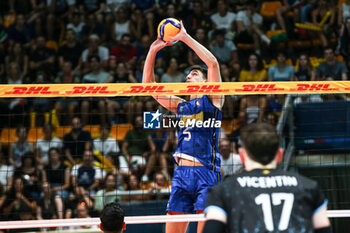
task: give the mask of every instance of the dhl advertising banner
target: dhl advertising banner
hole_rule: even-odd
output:
[[[321,82],[234,82],[212,83],[167,83],[137,84],[51,84],[9,85],[0,85],[0,97],[91,97],[134,96],[167,95],[234,95],[267,94],[311,94],[315,93],[319,94],[334,93],[350,93],[350,81],[325,81]]]

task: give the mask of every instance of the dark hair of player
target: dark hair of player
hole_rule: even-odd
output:
[[[116,202],[112,202],[105,205],[100,217],[101,221],[101,225],[103,229],[104,232],[121,232],[122,228],[123,228],[124,216],[124,211],[120,205],[120,204]]]
[[[206,81],[207,77],[207,69],[199,65],[194,65],[190,67],[189,73],[193,70],[199,70],[203,75],[203,77]]]
[[[242,129],[241,134],[241,138],[243,147],[247,152],[249,157],[253,160],[263,165],[267,165],[275,158],[277,151],[279,147],[279,137],[276,131],[275,127],[270,124],[266,123],[254,123],[246,126]]]

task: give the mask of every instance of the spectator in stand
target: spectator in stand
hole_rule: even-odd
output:
[[[37,72],[40,71],[44,71],[49,74],[53,74],[55,69],[55,59],[56,53],[53,49],[47,48],[46,47],[46,41],[45,37],[40,35],[36,39],[35,48],[32,52],[29,57],[29,61],[30,70],[32,71],[32,75],[35,77]]]
[[[67,165],[64,164],[59,148],[55,148],[51,147],[48,153],[49,155],[49,163],[48,165],[44,167],[44,177],[43,182],[47,182],[49,183],[51,187],[51,191],[60,196],[63,200],[64,201],[68,198],[70,185],[70,170]]]
[[[339,51],[345,58],[346,56],[346,60],[349,60],[350,54],[350,15],[345,21],[343,27],[342,25],[342,30],[338,46]]]
[[[15,42],[21,43],[25,48],[29,48],[31,44],[31,43],[35,38],[35,34],[33,26],[32,27],[33,18],[30,19],[26,22],[25,16],[22,14],[18,14],[16,17],[15,23],[8,27],[8,39],[11,47]]]
[[[47,15],[46,21],[47,37],[49,41],[55,40],[55,38],[59,36],[59,33],[57,33],[58,29],[57,25],[61,26],[60,25],[60,23],[67,18],[71,18],[75,8],[76,1],[74,0],[48,0],[47,3],[47,12],[46,17]]]
[[[155,194],[154,199],[159,200],[165,200],[169,199],[170,192],[171,186],[170,182],[169,182],[164,174],[160,172],[157,172],[154,176],[154,182],[151,183],[149,188],[148,191],[149,194]],[[168,195],[160,194],[157,193],[161,191],[168,191]]]
[[[217,30],[213,33],[215,38],[211,45],[209,46],[210,50],[219,61],[221,63],[225,63],[232,64],[239,63],[238,60],[238,56],[237,49],[234,43],[230,40],[225,39],[225,34],[224,30]]]
[[[346,20],[350,17],[350,0],[346,0],[339,6],[338,13],[338,26],[341,27],[345,24]]]
[[[277,115],[271,112],[270,111],[267,115],[266,120],[266,122],[274,126],[277,126],[278,120],[278,119]]]
[[[115,20],[118,16],[117,13],[120,8],[124,6],[127,7],[129,7],[130,3],[130,0],[107,0],[107,4],[108,8],[112,14]],[[108,10],[107,11],[108,13]]]
[[[98,212],[99,216],[100,215],[105,205],[112,202],[120,202],[121,200],[120,196],[117,195],[116,182],[116,177],[112,174],[107,174],[104,181],[104,188],[99,190],[96,194],[96,196],[94,204],[94,210]]]
[[[106,99],[104,98],[94,98],[90,98],[84,99],[81,104],[82,121],[83,125],[88,124],[89,122],[89,113],[91,104],[93,109],[94,108],[98,109],[98,114],[100,119],[100,123],[106,123],[106,116],[107,112],[106,105]],[[113,80],[113,78],[109,73],[102,71],[100,64],[99,56],[93,55],[89,57],[89,60],[92,72],[85,75],[84,75],[83,79],[83,83],[111,83]]]
[[[106,30],[104,24],[100,22],[98,22],[97,17],[95,14],[92,13],[87,16],[87,17],[85,25],[83,27],[81,35],[82,37],[82,41],[83,45],[86,45],[88,41],[89,42],[91,43],[90,38],[91,35],[97,35],[98,39],[100,42],[104,42],[106,38]]]
[[[12,165],[7,165],[5,161],[4,156],[0,147],[0,187],[4,188],[1,190],[6,192],[12,187],[13,179],[14,169]],[[1,209],[1,205],[0,203],[0,207]],[[0,202],[1,204],[1,199]]]
[[[172,57],[173,58],[170,58],[169,66],[168,67],[167,72],[162,75],[160,83],[178,82],[185,82],[185,77],[184,73],[179,70],[178,62],[176,58]]]
[[[131,32],[131,23],[130,18],[127,11],[128,9],[125,7],[120,7],[117,13],[118,17],[116,19],[115,23],[113,24],[111,34],[112,32],[112,37],[113,41],[119,42],[124,34],[130,34]]]
[[[268,75],[269,81],[291,81],[294,77],[294,67],[286,64],[286,54],[283,52],[278,52],[277,55],[277,64],[270,67],[268,71]]]
[[[222,177],[226,177],[232,175],[234,175],[237,171],[243,167],[239,154],[236,154],[232,152],[231,153],[230,142],[228,139],[221,139],[219,143],[219,149],[221,156],[221,167]]]
[[[335,24],[336,10],[332,3],[326,0],[320,0],[318,1],[317,2],[317,7],[312,12],[312,23],[315,25],[319,25],[323,19],[330,10],[331,14],[325,22],[323,26],[321,31],[316,31],[315,37],[321,40],[322,45],[324,48],[330,45],[328,40],[335,36],[335,32],[334,27]]]
[[[3,205],[3,212],[6,217],[6,219],[11,220],[17,220],[21,219],[19,215],[21,215],[20,211],[24,209],[24,207],[28,207],[26,208],[29,209],[31,213],[35,213],[37,204],[36,203],[31,196],[27,189],[24,188],[25,181],[23,178],[19,177],[15,177],[11,188],[5,195],[5,197]]]
[[[138,7],[140,8],[146,13],[154,10],[156,6],[155,3],[157,1],[153,0],[131,0],[131,9],[133,10]]]
[[[66,32],[67,34],[68,30],[72,30],[74,32],[76,40],[79,42],[82,42],[82,37],[83,29],[85,25],[85,23],[80,19],[82,18],[80,13],[76,12],[74,12],[72,18],[69,23],[68,23],[66,28],[67,32]]]
[[[240,104],[240,111],[243,111],[247,113],[248,123],[248,124],[256,122],[262,122],[264,119],[266,112],[268,103],[267,100],[266,96],[254,95],[248,95],[250,96],[246,96],[242,97]]]
[[[299,61],[298,68],[295,72],[295,80],[298,81],[315,81],[316,79],[316,71],[314,67],[312,65],[309,58],[306,54],[301,54],[299,57]]]
[[[91,218],[91,216],[89,214],[89,207],[86,202],[82,201],[80,202],[78,202],[77,205],[75,205],[73,209],[69,209],[66,211],[76,211],[76,214],[72,217],[77,218],[85,218],[83,219]],[[98,228],[98,225],[91,225],[89,226],[75,226],[69,227],[69,231],[73,231],[91,229],[95,229],[96,232]]]
[[[169,178],[169,174],[168,169],[169,165],[168,160],[168,148],[164,146],[168,137],[168,134],[164,128],[157,129],[157,130],[151,134],[152,141],[156,148],[156,151],[150,155],[144,174],[142,178],[142,181],[148,181],[150,176],[155,172],[161,172],[168,178]]]
[[[20,77],[21,80],[23,80],[25,76],[26,76],[28,72],[28,68],[29,62],[28,57],[21,43],[17,42],[15,42],[10,49],[9,53],[6,57],[5,59],[6,65],[6,69],[9,70],[10,70],[10,64],[13,63],[17,63],[19,67]]]
[[[73,67],[72,74],[75,74],[80,73],[81,65],[82,65],[82,61],[80,57],[82,53],[83,49],[79,42],[76,40],[76,36],[73,30],[74,29],[67,29],[66,34],[66,39],[67,43],[60,47],[58,51],[58,62],[60,67],[62,67],[63,66],[65,62],[70,62],[72,67]]]
[[[48,123],[45,123],[43,127],[44,135],[44,137],[37,140],[36,145],[36,159],[38,164],[46,166],[49,162],[49,156],[48,151],[49,153],[50,148],[55,148],[62,149],[63,145],[61,139],[52,136],[55,127]]]
[[[137,52],[137,48],[132,45],[131,42],[131,38],[130,34],[123,34],[123,35],[119,44],[111,50],[111,55],[115,56],[118,62],[121,62],[130,63],[127,65],[132,67],[132,65],[136,60]]]
[[[337,61],[334,52],[333,48],[329,47],[328,47],[324,49],[324,57],[326,61],[321,63],[317,68],[316,72],[316,76],[317,80],[322,81],[326,81],[324,80],[330,81],[339,80],[337,81],[343,80],[347,80],[347,75],[348,71],[346,65],[342,62]]]
[[[241,111],[238,115],[238,128],[237,128],[234,130],[232,132],[228,137],[231,143],[231,150],[234,154],[238,154],[238,148],[241,147],[241,143],[240,134],[241,129],[248,124],[248,117],[246,112],[245,111]]]
[[[298,22],[299,11],[298,10],[295,6],[301,2],[298,0],[282,0],[283,6],[275,11],[277,21],[281,29],[287,32],[287,29],[284,18],[284,14],[288,12],[289,11],[293,10],[293,12],[294,22]]]
[[[262,30],[262,26],[263,20],[262,16],[257,12],[258,8],[257,7],[257,2],[249,1],[246,6],[246,10],[238,12],[236,19],[238,33],[235,37],[235,44],[242,43],[254,43],[256,53],[260,54],[261,52],[260,47],[261,49],[261,40],[268,45],[271,43],[270,39],[266,36]]]
[[[120,150],[117,142],[114,138],[110,137],[109,138],[110,130],[110,125],[106,124],[102,124],[100,127],[100,131],[101,135],[100,138],[97,138],[93,140],[93,146],[94,150],[98,150],[102,155],[107,156],[108,154],[113,152],[116,153],[120,152]]]
[[[9,152],[9,160],[10,164],[14,166],[14,168],[18,168],[21,167],[22,163],[22,159],[23,155],[29,152],[33,152],[33,144],[27,141],[28,131],[24,126],[19,126],[16,130],[16,134],[18,138],[18,141],[14,142],[10,145]]]
[[[130,175],[129,178],[126,191],[137,191],[142,189],[139,181],[136,175]],[[142,194],[140,195],[132,195],[122,196],[122,201],[126,202],[135,201],[143,201],[148,199],[148,197]]]
[[[56,112],[56,115],[60,124],[61,125],[65,125],[69,124],[76,113],[76,110],[79,104],[78,100],[74,101],[73,99],[69,99],[65,97],[61,97],[63,98],[58,98],[56,102],[55,103],[54,108]],[[74,75],[72,68],[72,66],[70,62],[64,62],[62,66],[61,67],[61,72],[58,73],[57,77],[54,82],[56,83],[63,84],[79,83],[81,81],[80,80],[79,76]]]
[[[109,52],[108,48],[107,48],[103,46],[99,46],[99,36],[95,34],[91,34],[89,38],[89,44],[88,48],[83,51],[81,56],[83,64],[83,74],[85,74],[91,71],[91,69],[89,66],[88,59],[93,56],[97,56],[99,57],[99,61],[102,63],[102,67],[106,67],[108,66]]]
[[[143,35],[139,44],[137,48],[137,60],[139,64],[143,62],[146,57],[151,44],[150,36],[148,35]],[[163,69],[163,65],[164,59],[163,61],[164,53],[161,51],[159,51],[156,56],[155,66],[155,70],[156,70],[158,74],[164,72]],[[142,71],[143,65],[144,64],[140,65]]]
[[[32,152],[28,152],[22,156],[22,163],[21,167],[17,168],[14,173],[14,177],[22,177],[25,181],[25,190],[29,192],[32,198],[36,200],[40,199],[41,187],[44,178],[43,176],[43,172],[42,168],[36,166],[36,162],[34,153]]]
[[[195,32],[194,38],[201,44],[207,48],[209,48],[209,46],[208,39],[206,34],[206,30],[202,28],[197,28]],[[187,60],[188,64],[192,66],[195,65],[204,65],[203,61],[199,58],[197,54],[190,48],[188,48],[188,53]]]
[[[224,30],[224,32],[229,33],[234,31],[235,25],[234,25],[236,18],[236,14],[228,10],[228,8],[224,0],[219,0],[217,3],[217,13],[214,14],[210,17],[213,24],[212,28],[217,29],[215,30],[222,29]]]
[[[75,116],[72,120],[72,131],[64,136],[64,150],[66,158],[72,165],[76,163],[77,162],[81,162],[82,157],[85,150],[87,150],[91,149],[91,141],[92,141],[90,133],[82,129],[82,125],[79,117]]]
[[[244,69],[240,72],[239,79],[240,82],[263,81],[267,81],[268,80],[267,75],[267,73],[265,69],[261,58],[258,54],[254,53],[248,57],[248,60],[245,65]]]
[[[49,183],[45,181],[42,185],[42,198],[38,201],[37,206],[36,214],[37,220],[50,219],[63,219],[63,203],[62,198],[58,195],[55,194],[51,188]]]
[[[136,8],[133,12],[131,16],[131,20],[129,24],[129,29],[130,33],[136,41],[141,41],[141,40],[144,35],[148,35],[151,38],[153,38],[155,34],[154,30],[155,26],[153,22],[153,17],[154,19],[153,13],[147,13],[145,16],[141,8]],[[127,30],[125,30],[125,33],[128,33]],[[117,24],[118,20],[116,23]]]
[[[124,172],[128,172],[130,171],[134,174],[141,176],[146,165],[146,161],[150,154],[150,152],[154,153],[156,148],[151,137],[147,131],[143,130],[143,117],[139,115],[134,118],[134,129],[128,131],[126,135],[122,144],[122,154],[119,159],[120,170]]]
[[[80,0],[78,3],[80,13],[83,14],[93,14],[98,15],[103,13],[105,9],[105,1],[101,0]]]
[[[71,175],[72,179],[72,185],[74,192],[75,196],[80,200],[84,200],[90,210],[94,205],[93,201],[96,195],[96,191],[98,187],[103,176],[100,168],[94,166],[94,157],[92,151],[88,150],[85,150],[83,156],[83,160],[82,164],[74,165],[72,169]]]
[[[26,98],[22,98],[18,97],[16,98],[12,98],[8,99],[3,102],[4,103],[5,113],[13,115],[12,116],[11,118],[7,119],[9,124],[12,125],[13,122],[16,126],[19,122],[24,122],[25,117],[24,113],[28,111],[29,108],[28,103]],[[15,62],[13,62],[9,64],[9,70],[7,70],[7,79],[5,83],[10,84],[21,84],[25,83],[25,79],[21,79],[21,76],[18,64]]]
[[[197,29],[201,28],[205,30],[205,31],[209,31],[211,28],[211,22],[210,17],[209,17],[204,13],[202,1],[196,0],[192,2],[193,6],[193,12],[187,16],[185,22],[185,27],[190,29],[188,34],[195,35]]]

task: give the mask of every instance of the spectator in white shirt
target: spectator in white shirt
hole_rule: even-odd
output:
[[[63,146],[62,142],[59,138],[55,137],[52,137],[53,131],[54,133],[54,128],[51,124],[47,123],[45,123],[43,127],[44,135],[44,137],[37,140],[36,147],[36,159],[39,164],[44,166],[48,165],[49,160],[49,156],[48,153],[51,147],[52,148],[56,148],[61,149]]]
[[[224,30],[216,30],[214,33],[215,40],[213,42],[209,47],[209,49],[219,61],[221,63],[228,63],[226,64],[232,63],[230,64],[238,63],[238,56],[237,49],[234,43],[230,40],[225,39],[225,34]]]
[[[263,19],[261,15],[257,13],[257,3],[252,1],[247,3],[246,10],[238,12],[236,19],[238,33],[235,38],[235,43],[254,43],[256,52],[259,54],[261,45],[260,44],[260,39],[264,41],[266,44],[270,44],[270,39],[265,35],[261,29],[262,23],[263,23]]]
[[[230,143],[228,139],[221,139],[219,145],[219,149],[221,156],[221,164],[222,176],[224,177],[235,174],[239,169],[243,166],[239,155],[235,154],[230,151]]]
[[[219,0],[217,4],[217,8],[218,12],[214,14],[210,17],[213,24],[214,29],[223,29],[227,32],[233,31],[234,25],[234,23],[236,19],[236,14],[232,12],[228,11],[225,1],[221,0]]]
[[[93,144],[93,146],[94,150],[98,150],[100,152],[105,156],[112,152],[116,153],[120,152],[120,149],[117,142],[114,138],[110,137],[109,136],[110,130],[110,126],[107,124],[103,124],[100,126],[100,130],[101,136],[102,137],[94,139]]]
[[[3,155],[1,151],[0,154],[0,186],[2,186],[3,187],[5,192],[9,190],[12,185],[13,179],[14,169],[12,165],[7,165],[3,163],[4,161]]]

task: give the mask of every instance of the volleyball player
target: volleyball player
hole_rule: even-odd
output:
[[[208,188],[216,184],[221,180],[220,171],[220,155],[218,151],[218,144],[219,128],[211,127],[206,128],[194,126],[179,128],[178,137],[178,144],[173,156],[178,165],[173,177],[170,197],[167,208],[167,215],[198,213],[203,213],[207,194]],[[196,119],[203,122],[209,119],[216,121],[221,121],[222,117],[221,111],[224,101],[223,96],[206,95],[198,96],[191,95],[189,102],[177,96],[167,95],[169,96],[153,96],[161,105],[177,115],[177,120]],[[186,81],[192,83],[221,82],[221,78],[218,61],[213,54],[189,35],[181,22],[181,31],[172,39],[186,43],[204,62],[208,68],[207,70],[199,66],[193,66],[186,78]],[[155,83],[154,70],[155,57],[158,51],[170,44],[164,42],[158,38],[151,46],[146,59],[143,72],[143,83]],[[184,233],[187,228],[188,222],[182,222],[180,223],[166,223],[166,233]],[[200,222],[196,231],[201,232],[205,222]]]
[[[105,233],[122,233],[126,228],[126,226],[124,220],[124,211],[120,205],[120,204],[116,202],[112,202],[105,205],[100,217],[101,222],[100,227],[101,230]]]
[[[203,233],[235,232],[253,232],[260,233],[264,232],[295,233],[299,232],[310,233],[331,233],[330,222],[327,216],[327,201],[316,182],[312,180],[295,173],[279,170],[276,169],[277,163],[281,161],[283,155],[283,151],[279,146],[279,138],[274,127],[266,123],[257,123],[249,125],[242,129],[241,134],[242,148],[239,149],[239,153],[246,169],[243,173],[233,176],[227,179],[222,183],[210,189],[208,195],[205,212],[206,222]]]

